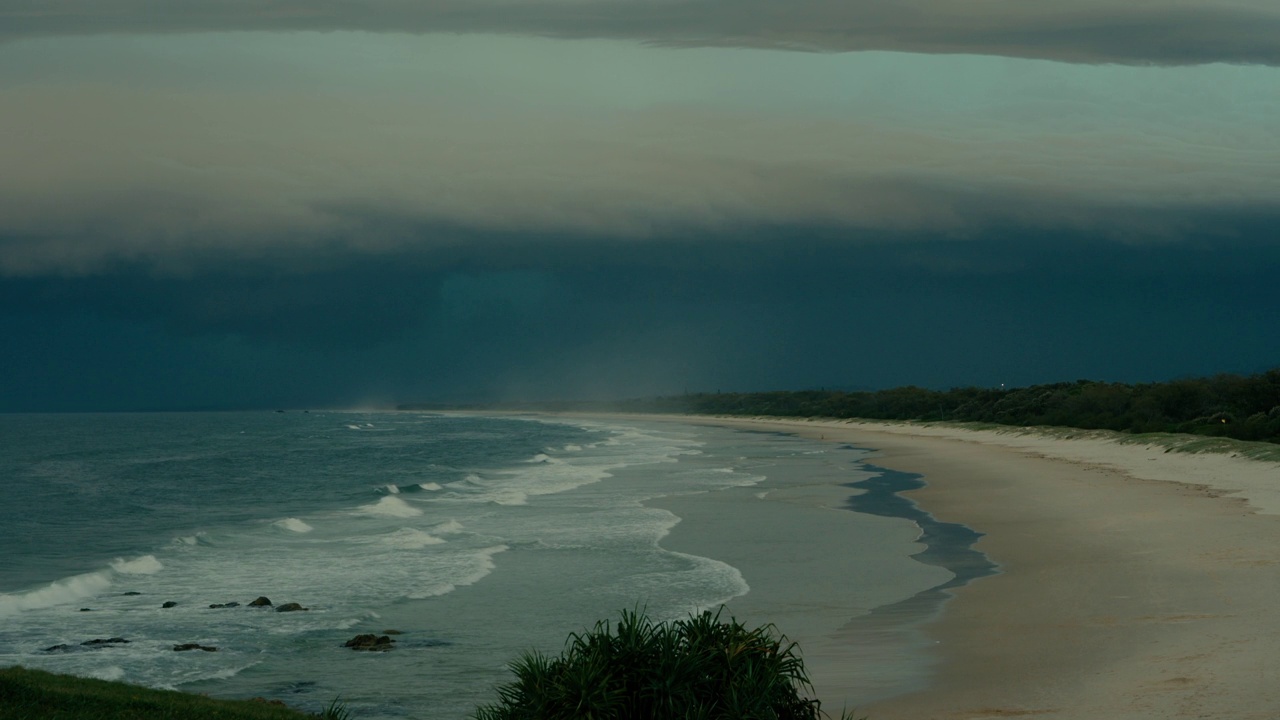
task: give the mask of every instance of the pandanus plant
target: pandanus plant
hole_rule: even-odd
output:
[[[476,708],[474,720],[819,720],[826,717],[819,700],[808,697],[813,691],[796,644],[777,632],[772,623],[752,630],[735,620],[721,621],[722,609],[667,623],[654,623],[641,611],[623,611],[615,627],[603,620],[588,632],[571,634],[560,658],[530,651],[509,665],[516,679],[497,688],[497,702]]]

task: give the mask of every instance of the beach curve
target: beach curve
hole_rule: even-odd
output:
[[[1088,718],[1272,718],[1280,716],[1280,623],[1272,612],[1280,581],[1280,514],[1272,499],[1280,482],[1280,465],[1226,455],[1207,456],[1165,452],[1164,447],[1117,443],[1104,438],[1065,439],[1051,435],[897,423],[665,416],[675,421],[783,432],[877,449],[873,462],[889,469],[923,474],[928,485],[909,495],[936,518],[964,524],[985,534],[977,546],[1002,567],[1002,573],[956,589],[941,618],[925,627],[940,661],[927,689],[880,700],[859,710],[874,720],[925,720],[1030,717],[1069,720]],[[845,668],[824,667],[823,672],[859,672],[854,652]],[[824,653],[822,663],[841,663],[840,658]]]

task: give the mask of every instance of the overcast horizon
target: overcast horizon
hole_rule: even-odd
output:
[[[375,0],[304,3],[0,0],[0,333],[0,411],[317,407],[429,402],[618,398],[700,391],[1022,385],[1080,379],[1139,382],[1280,367],[1280,6],[1259,0],[1154,2],[1071,0],[1045,8],[1017,3],[720,0],[475,2]]]

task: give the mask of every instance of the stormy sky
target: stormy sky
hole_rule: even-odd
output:
[[[1139,381],[1280,366],[1280,7],[1271,0],[1067,0],[1055,3],[940,0],[541,0],[246,2],[235,0],[0,0],[0,411],[288,407],[431,401],[620,397],[689,391],[1022,384],[1084,378]]]

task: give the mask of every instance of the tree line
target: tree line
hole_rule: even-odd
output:
[[[1178,379],[1166,382],[1133,384],[1081,380],[1008,389],[973,387],[934,390],[913,386],[874,391],[832,391],[822,390],[745,393],[703,393],[624,401],[616,409],[630,411],[773,416],[851,418],[894,420],[978,422],[1017,426],[1047,425],[1137,433],[1176,432],[1280,443],[1280,368],[1253,375],[1220,374],[1211,377]]]

